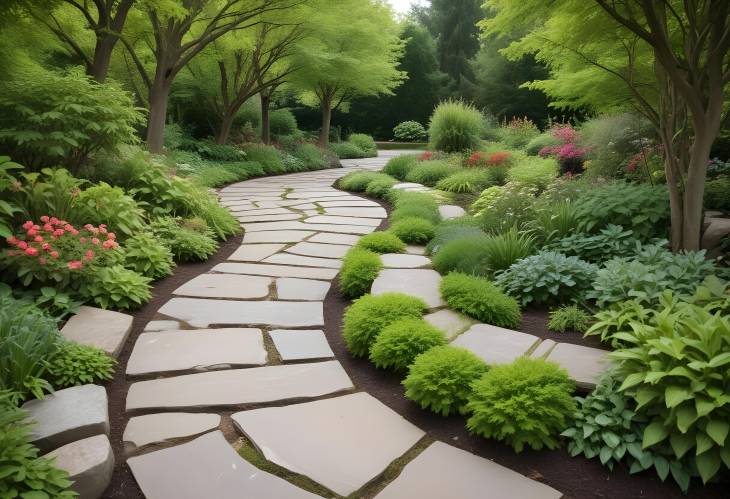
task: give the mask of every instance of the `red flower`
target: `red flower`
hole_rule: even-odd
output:
[[[494,166],[501,165],[510,159],[511,153],[507,151],[500,151],[492,154],[487,161],[486,160],[487,165]]]
[[[54,258],[54,259],[59,257],[59,253],[56,251],[51,251],[50,254],[51,257]]]
[[[24,250],[29,247],[28,246],[27,242],[23,241],[18,241],[17,246],[19,248]]]
[[[116,238],[116,237],[115,233],[111,232],[110,231],[107,235],[107,238],[111,240],[115,240]]]
[[[83,264],[81,261],[75,260],[67,263],[67,267],[71,270],[77,270],[83,268]]]
[[[417,158],[417,160],[422,161],[424,161],[432,159],[433,156],[433,152],[429,151],[425,151],[424,153]]]
[[[29,247],[25,249],[25,254],[29,256],[36,256],[38,255],[38,251],[36,248],[32,247]]]
[[[50,223],[46,223],[43,227],[43,229],[47,232],[53,232],[54,228],[53,227]]]
[[[31,229],[34,225],[34,222],[30,220],[27,220],[22,226],[23,228],[27,230]]]
[[[104,241],[103,246],[106,250],[118,247],[118,243],[110,239]]]
[[[46,243],[45,242],[42,246],[42,249],[47,252],[51,250],[51,248],[50,244]]]

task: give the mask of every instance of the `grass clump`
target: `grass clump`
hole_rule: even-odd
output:
[[[369,292],[373,282],[376,278],[382,267],[382,263],[378,254],[363,248],[356,247],[349,250],[343,259],[343,264],[339,279],[341,289],[344,295],[350,298],[357,298]]]
[[[555,159],[530,156],[518,161],[516,165],[510,168],[507,174],[508,181],[533,187],[540,191],[544,190],[558,175],[559,171],[559,166]]]
[[[366,194],[373,197],[383,199],[387,197],[390,192],[392,187],[399,182],[395,179],[388,176],[384,176],[372,180],[368,184],[365,191]]]
[[[443,332],[421,318],[405,317],[395,321],[382,330],[370,348],[370,359],[377,368],[392,369],[399,372],[405,371],[418,355],[425,352],[434,347],[443,345],[447,342]]]
[[[339,187],[345,190],[355,192],[365,192],[369,184],[373,181],[378,179],[389,178],[388,176],[381,173],[370,171],[357,171],[348,174],[341,178],[338,183]]]
[[[356,300],[345,312],[343,327],[343,335],[347,348],[354,357],[363,357],[368,355],[371,345],[383,329],[398,319],[405,317],[419,318],[428,307],[421,299],[399,293],[386,293],[377,296],[366,295]]]
[[[244,151],[246,155],[247,160],[259,163],[262,167],[266,175],[273,175],[285,173],[286,169],[281,155],[277,149],[272,146],[261,144],[249,144],[244,147]]]
[[[492,183],[492,177],[488,170],[480,169],[472,169],[456,172],[437,182],[436,188],[444,191],[456,193],[472,193],[480,191]]]
[[[403,181],[412,168],[414,168],[418,163],[415,155],[400,155],[390,159],[385,166],[382,171],[387,174],[399,180]]]
[[[472,414],[467,423],[467,427],[472,433],[502,441],[512,446],[516,452],[521,452],[525,446],[538,450],[544,447],[551,449],[557,448],[560,444],[559,436],[568,426],[576,409],[576,402],[571,395],[575,386],[565,370],[557,364],[540,359],[531,359],[523,357],[510,364],[494,366],[473,384],[473,392],[466,409]]]
[[[361,237],[356,246],[357,247],[381,254],[390,253],[400,253],[404,251],[406,246],[405,243],[392,233],[386,232],[374,232]]]
[[[403,383],[406,390],[405,396],[417,403],[423,408],[445,416],[456,413],[465,414],[467,401],[471,393],[471,384],[478,379],[487,371],[488,367],[481,359],[468,350],[448,345],[435,347],[417,356],[409,368],[409,372]]]
[[[481,138],[481,134],[485,127],[484,119],[481,113],[473,106],[459,100],[448,100],[437,106],[430,120],[429,131],[429,146],[434,149],[447,152],[461,152],[478,148]]]
[[[369,156],[377,156],[377,147],[375,142],[373,138],[366,134],[358,133],[354,133],[348,136],[348,142],[354,145],[363,151]]]
[[[450,273],[442,279],[440,289],[444,299],[452,309],[459,311],[482,322],[508,328],[517,328],[521,321],[521,314],[519,305],[516,300],[506,295],[492,283],[486,279],[459,273]]]
[[[571,305],[558,308],[550,312],[549,317],[548,328],[552,331],[562,332],[569,331],[573,331],[581,333],[585,333],[592,324],[592,319],[590,315],[576,305]]]
[[[329,148],[339,159],[345,159],[364,158],[370,156],[367,152],[363,150],[356,145],[350,142],[343,142],[339,143],[330,143]]]
[[[398,221],[391,226],[390,232],[394,234],[404,242],[408,244],[425,244],[435,235],[435,225],[431,222],[422,218],[408,217]]]
[[[430,160],[423,161],[410,169],[405,179],[408,182],[419,183],[428,186],[435,186],[441,180],[459,171],[459,168],[453,166],[444,160]]]

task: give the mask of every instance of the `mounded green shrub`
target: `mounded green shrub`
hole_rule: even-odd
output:
[[[485,234],[479,227],[478,220],[469,216],[459,217],[459,218],[442,221],[436,228],[435,234],[434,238],[430,241],[427,247],[427,252],[432,255],[436,254],[447,244],[455,240],[484,236]]]
[[[517,452],[521,452],[525,446],[538,450],[544,447],[551,449],[559,447],[559,436],[568,426],[576,409],[576,403],[571,394],[575,386],[565,370],[557,364],[540,359],[522,357],[510,364],[495,365],[473,384],[473,391],[466,409],[472,414],[467,423],[467,427],[472,433],[507,443]]]
[[[365,192],[370,182],[380,179],[389,179],[390,177],[382,173],[371,171],[356,171],[348,174],[341,178],[338,182],[338,186],[342,189],[354,192]]]
[[[407,218],[418,218],[426,220],[436,225],[441,219],[440,214],[437,209],[425,204],[407,203],[408,204],[402,203],[392,211],[389,217],[391,224]]]
[[[461,152],[478,148],[482,132],[485,127],[485,121],[482,115],[474,106],[458,100],[450,100],[443,102],[437,106],[430,120],[429,129],[429,144],[432,149],[448,152]]]
[[[400,123],[393,128],[393,135],[396,140],[407,142],[417,142],[423,140],[427,137],[427,132],[423,125],[416,121],[405,121]]]
[[[339,159],[346,159],[363,158],[368,157],[368,153],[364,151],[354,144],[349,142],[343,142],[339,143],[330,143],[329,148]]]
[[[105,267],[99,270],[93,280],[88,283],[85,293],[95,304],[104,309],[125,310],[137,308],[151,299],[150,286],[151,279],[119,265]]]
[[[287,172],[286,171],[280,152],[275,147],[262,144],[247,144],[243,149],[246,155],[247,161],[257,162],[263,167],[264,171],[267,175],[274,175]]]
[[[507,171],[507,177],[508,181],[530,186],[535,188],[539,191],[543,190],[559,175],[559,166],[557,160],[550,158],[543,158],[530,156],[523,159],[518,160],[516,164]]]
[[[382,263],[378,254],[359,247],[356,247],[349,250],[343,259],[343,263],[339,277],[340,287],[344,295],[351,298],[357,298],[370,291],[372,284],[382,267]]]
[[[390,159],[385,166],[382,171],[387,174],[399,180],[404,181],[410,170],[419,164],[415,155],[399,155],[401,156],[396,156]]]
[[[388,232],[377,231],[363,236],[358,240],[356,247],[365,249],[379,254],[392,253],[400,253],[404,251],[406,246],[398,237]]]
[[[371,136],[365,134],[357,133],[353,133],[348,138],[348,142],[354,145],[363,151],[369,156],[377,156],[377,148],[376,144],[374,140]]]
[[[573,331],[581,333],[585,333],[591,325],[592,319],[588,313],[576,305],[571,305],[560,307],[551,311],[549,315],[548,329],[558,332]]]
[[[278,136],[286,136],[291,135],[297,132],[298,126],[296,119],[292,112],[288,109],[283,108],[271,111],[269,115],[269,126],[271,134]]]
[[[373,180],[369,182],[365,190],[366,194],[373,197],[382,199],[387,197],[392,187],[398,183],[398,181],[391,177],[381,177]]]
[[[400,190],[395,190],[391,192],[389,197],[395,208],[402,208],[408,206],[427,206],[431,210],[438,213],[438,203],[432,194],[424,192],[416,192]]]
[[[51,360],[48,366],[48,379],[56,390],[68,387],[94,383],[109,380],[113,377],[116,361],[102,350],[98,348],[73,342],[63,342],[59,351]]]
[[[440,180],[460,171],[459,168],[455,167],[444,160],[429,160],[427,161],[421,161],[408,172],[405,179],[408,182],[418,183],[428,186],[435,186]]]
[[[506,295],[492,283],[486,279],[459,273],[452,273],[447,275],[442,279],[440,287],[441,295],[451,308],[485,323],[507,328],[517,328],[521,321],[521,313],[517,301]]]
[[[201,227],[194,228],[187,226],[185,221],[169,217],[164,217],[151,222],[150,228],[157,239],[169,248],[176,261],[205,261],[218,250],[218,244],[213,238],[213,234],[209,231],[204,221]]]
[[[465,414],[472,383],[477,380],[488,370],[488,366],[478,357],[469,350],[448,345],[435,347],[417,356],[409,369],[408,375],[403,382],[405,389],[405,396],[417,403],[423,408],[445,416],[456,413]]]
[[[123,189],[119,187],[112,187],[106,183],[102,182],[80,192],[74,203],[75,207],[78,211],[75,215],[81,223],[89,223],[93,225],[106,224],[110,230],[122,236],[129,236],[144,228],[144,213],[133,198],[125,194]]]
[[[456,193],[470,193],[479,192],[492,183],[492,177],[487,169],[469,169],[454,173],[442,179],[436,183],[436,189]]]
[[[124,243],[124,266],[152,279],[158,279],[172,274],[175,265],[173,261],[173,255],[169,248],[159,241],[152,233],[141,232],[127,239]]]
[[[399,293],[385,293],[377,296],[366,295],[354,301],[352,305],[348,307],[344,315],[343,328],[343,335],[347,348],[354,357],[363,357],[367,355],[372,344],[383,329],[396,320],[405,317],[419,318],[428,307],[421,299]]]
[[[725,212],[730,212],[730,178],[726,177],[721,177],[707,182],[704,195],[705,208],[711,210],[719,210]]]
[[[244,171],[240,175],[233,172],[222,166],[207,166],[200,169],[191,177],[192,181],[201,186],[206,187],[219,187],[223,185],[247,178]]]
[[[377,368],[392,369],[398,372],[405,371],[418,355],[425,352],[434,347],[443,345],[447,342],[443,331],[436,328],[422,318],[406,317],[392,322],[381,331],[371,346],[369,358]]]
[[[421,218],[410,217],[404,218],[394,223],[389,230],[404,242],[408,244],[425,244],[434,236],[435,230],[435,225],[431,222]]]

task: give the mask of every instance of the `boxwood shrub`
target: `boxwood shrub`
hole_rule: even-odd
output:
[[[392,233],[378,231],[366,235],[360,238],[356,246],[379,254],[392,253],[400,253],[404,251],[406,246],[405,243]]]
[[[343,264],[340,273],[339,279],[340,287],[344,295],[351,298],[357,298],[370,291],[373,282],[376,278],[382,267],[382,263],[378,254],[359,247],[356,247],[349,250],[343,259]]]
[[[440,289],[442,296],[451,308],[461,312],[485,323],[508,328],[516,328],[521,323],[521,314],[519,306],[515,299],[506,295],[491,282],[482,278],[454,272],[449,274],[442,279]]]
[[[416,357],[434,347],[444,345],[446,341],[444,333],[420,317],[404,317],[393,322],[382,330],[375,340],[370,349],[370,360],[379,368],[392,369],[400,372],[406,370]]]
[[[421,218],[410,217],[399,220],[390,227],[390,231],[404,242],[410,244],[426,244],[434,236],[435,230],[435,225],[431,222]]]

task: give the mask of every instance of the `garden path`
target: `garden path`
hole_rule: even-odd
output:
[[[358,390],[335,357],[324,334],[324,299],[341,265],[341,257],[362,235],[374,231],[387,215],[378,203],[332,188],[333,182],[353,169],[380,169],[397,151],[382,151],[377,158],[343,161],[345,168],[258,179],[238,183],[220,190],[221,202],[233,211],[246,231],[241,245],[227,260],[179,287],[136,341],[125,372],[132,382],[125,402],[129,420],[123,436],[130,457],[127,462],[147,499],[239,498],[274,499],[320,497],[290,482],[253,466],[235,451],[241,444],[238,433],[281,469],[307,478],[294,481],[329,497],[421,498],[560,497],[559,492],[497,464],[431,438],[368,393]],[[383,480],[382,473],[395,460],[405,467],[396,479],[384,487],[373,487],[373,481]]]

